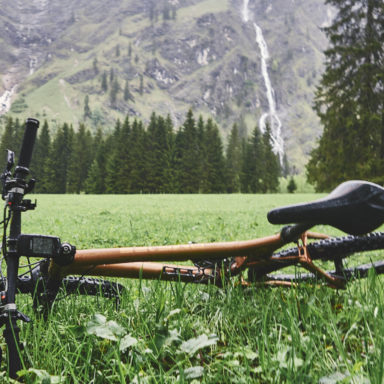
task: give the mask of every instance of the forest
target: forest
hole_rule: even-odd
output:
[[[276,192],[279,184],[278,178],[283,171],[278,157],[272,149],[269,127],[262,133],[256,126],[249,138],[241,138],[236,124],[232,127],[225,150],[218,126],[210,119],[205,120],[200,116],[197,120],[190,109],[181,127],[175,129],[169,116],[163,117],[153,113],[147,126],[140,120],[127,117],[123,122],[117,121],[111,134],[106,134],[100,129],[93,135],[83,123],[76,132],[71,125],[64,123],[52,134],[46,121],[41,124],[35,146],[31,167],[31,176],[36,179],[35,192],[40,193],[79,193],[102,194],[106,193],[121,194],[156,193],[256,193]],[[0,145],[0,153],[4,153],[4,165],[6,149],[11,149],[17,153],[21,145],[24,129],[24,124],[17,119],[7,117]]]

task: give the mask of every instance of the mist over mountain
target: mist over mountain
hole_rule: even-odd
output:
[[[175,126],[182,124],[188,109],[192,107],[196,115],[212,116],[219,125],[225,137],[234,123],[238,123],[244,135],[246,128],[250,132],[263,116],[266,123],[275,124],[290,162],[300,170],[321,129],[318,119],[312,109],[313,92],[323,69],[323,52],[328,44],[320,27],[329,23],[332,13],[322,0],[119,0],[49,0],[17,0],[12,2],[0,1],[0,113],[24,118],[30,116],[48,120],[51,126],[67,122],[77,125],[84,121],[92,130],[100,126],[110,131],[116,118],[123,118],[127,115],[148,121],[151,113],[170,114]],[[85,102],[89,105],[90,114],[85,113]]]

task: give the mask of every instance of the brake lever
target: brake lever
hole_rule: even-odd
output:
[[[3,173],[1,174],[0,179],[2,186],[2,197],[4,201],[8,192],[7,189],[8,180],[12,178],[12,174],[11,171],[14,165],[15,157],[14,152],[10,150],[7,149],[7,162],[6,167]]]
[[[10,173],[11,169],[13,168],[15,159],[15,155],[13,151],[7,149],[7,161],[6,172],[9,173]]]

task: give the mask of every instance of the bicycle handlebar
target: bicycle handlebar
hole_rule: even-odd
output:
[[[22,144],[19,157],[18,166],[24,168],[29,168],[32,156],[33,149],[35,141],[37,134],[37,130],[39,126],[39,121],[35,119],[29,118],[26,121],[26,127]]]

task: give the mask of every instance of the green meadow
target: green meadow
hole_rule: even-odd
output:
[[[46,321],[33,311],[30,297],[18,295],[18,308],[33,319],[31,324],[20,324],[24,349],[22,353],[25,369],[21,374],[26,383],[299,383],[382,383],[384,378],[384,349],[383,280],[371,274],[368,279],[352,282],[345,291],[335,291],[326,287],[304,285],[294,288],[241,288],[233,282],[223,288],[156,281],[118,280],[126,289],[119,306],[112,300],[94,297],[61,296]],[[23,218],[23,232],[56,235],[81,249],[108,247],[179,244],[190,242],[206,242],[244,240],[274,234],[280,229],[268,223],[265,214],[273,207],[312,200],[322,196],[313,194],[273,195],[48,195],[31,196],[39,201],[36,211],[27,212]],[[7,382],[4,360],[0,375],[0,382]],[[327,231],[335,235],[341,233],[331,228],[317,227],[316,231]],[[380,258],[380,252],[370,254],[369,258]],[[354,259],[366,261],[364,256],[354,255]],[[2,337],[0,343],[4,353],[5,346]]]

